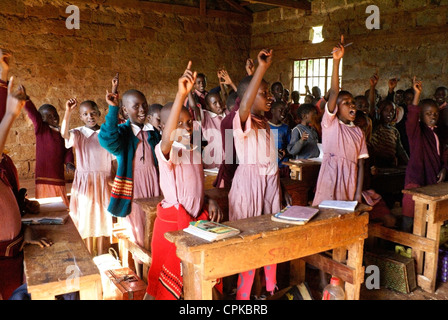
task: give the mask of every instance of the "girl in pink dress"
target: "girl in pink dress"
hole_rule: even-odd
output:
[[[353,124],[356,117],[356,107],[353,96],[349,92],[343,91],[339,92],[339,65],[344,53],[343,43],[344,39],[342,35],[341,40],[341,44],[334,48],[333,59],[333,70],[329,101],[325,109],[322,121],[323,136],[322,137],[323,157],[316,188],[316,193],[313,202],[313,206],[317,206],[324,200],[337,200],[362,201],[362,191],[364,172],[364,159],[369,157],[364,135],[361,129]]]
[[[278,167],[276,143],[264,113],[270,110],[270,106],[273,101],[268,83],[262,79],[272,62],[272,52],[264,49],[258,55],[259,64],[240,103],[240,107],[233,120],[234,138],[236,152],[239,161],[239,165],[235,173],[229,195],[229,217],[231,221],[267,214],[278,213],[281,208],[281,191]],[[249,300],[254,277],[255,269],[239,274],[236,299],[241,300]],[[273,293],[276,286],[276,264],[264,267],[266,278],[266,291]]]
[[[183,107],[182,103],[195,82],[196,73],[191,71],[191,60],[186,70],[178,84],[179,88],[174,103],[163,107],[161,111],[162,138],[160,143],[156,145],[155,150],[159,165],[160,179],[160,186],[164,196],[164,200],[158,204],[151,245],[152,261],[148,276],[148,284],[145,299],[169,300],[181,298],[183,285],[179,259],[176,254],[176,246],[164,238],[164,233],[182,229],[187,227],[190,221],[205,220],[220,221],[223,217],[222,212],[215,201],[204,196],[204,176],[200,148],[192,145],[191,141],[193,130],[193,120],[187,108]]]
[[[113,156],[99,144],[98,135],[100,128],[98,121],[101,114],[95,102],[87,101],[82,102],[79,107],[80,118],[86,126],[68,130],[71,115],[77,104],[76,99],[69,99],[66,104],[66,110],[61,128],[61,134],[65,141],[66,148],[74,147],[76,155],[77,167],[75,173],[71,191],[70,208],[70,214],[82,238],[86,243],[88,249],[93,255],[96,250],[98,255],[106,253],[109,243],[109,239],[112,234],[112,216],[107,210],[110,201],[111,185],[113,180],[112,169]],[[94,238],[96,238],[97,248],[94,248]]]

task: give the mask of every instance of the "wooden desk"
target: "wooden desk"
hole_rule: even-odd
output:
[[[59,295],[79,291],[81,300],[102,300],[102,292],[101,277],[98,269],[94,263],[91,256],[70,217],[67,220],[64,225],[36,225],[28,226],[36,236],[45,237],[52,240],[54,244],[51,247],[41,248],[35,245],[27,245],[24,249],[24,270],[29,292],[33,300],[48,300],[53,299]],[[46,213],[42,212],[38,215]]]
[[[368,214],[364,213],[369,207],[360,205],[355,213],[328,209],[322,210],[313,220],[302,226],[292,225],[271,221],[271,215],[267,215],[225,223],[241,230],[240,235],[234,237],[211,243],[182,231],[170,232],[165,234],[166,239],[175,244],[177,248],[177,255],[182,260],[184,291],[184,299],[211,299],[213,286],[216,279],[271,264],[294,260],[292,266],[294,281],[303,281],[305,274],[305,261],[318,267],[326,272],[336,275],[346,282],[345,287],[347,299],[359,299],[361,285],[364,280],[364,267],[362,266],[364,241],[367,237]],[[328,250],[333,250],[333,259],[327,258],[323,255],[317,254]],[[305,260],[295,260],[300,258],[305,258]]]
[[[302,159],[304,160],[292,161],[286,161],[282,164],[289,165],[291,172],[291,179],[295,180],[304,181],[308,180],[310,178],[315,176],[315,180],[317,180],[318,173],[320,169],[321,162],[312,160]]]
[[[283,178],[282,182],[286,189],[291,194],[293,201],[293,205],[308,206],[311,198],[309,193],[312,192],[316,186],[320,168],[322,162],[312,161],[303,161],[305,162],[300,163],[289,161],[283,163],[289,166],[291,171],[290,178]]]
[[[403,193],[412,195],[415,202],[415,208],[413,234],[424,239],[423,243],[426,244],[426,248],[421,248],[415,245],[412,249],[413,257],[416,259],[417,283],[422,289],[428,292],[435,292],[438,259],[440,232],[441,226],[445,220],[448,220],[448,183],[442,183],[413,189],[403,190]]]

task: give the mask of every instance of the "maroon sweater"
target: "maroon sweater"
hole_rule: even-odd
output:
[[[443,160],[443,154],[446,151],[441,141],[439,147],[440,151],[440,155],[438,154],[436,140],[433,130],[419,120],[420,118],[420,107],[413,105],[409,105],[406,123],[406,131],[408,136],[410,147],[410,158],[406,170],[405,185],[412,184],[416,184],[420,186],[424,186],[438,183],[437,182],[437,176],[443,167],[447,168],[446,164]]]
[[[51,129],[47,123],[43,122],[42,117],[30,99],[26,103],[25,108],[31,121],[33,122],[36,136],[36,161],[35,178],[36,184],[65,185],[64,164],[70,163],[74,163],[74,156],[71,148],[66,150],[64,140],[61,136],[60,132]]]

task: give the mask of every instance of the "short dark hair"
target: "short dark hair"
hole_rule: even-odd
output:
[[[151,115],[157,112],[159,112],[160,114],[160,112],[163,107],[161,104],[151,104],[148,109],[148,115]]]
[[[271,111],[279,107],[287,106],[285,105],[287,104],[283,101],[276,101],[272,103],[271,107]]]
[[[297,109],[297,113],[300,118],[302,118],[307,114],[314,111],[317,112],[317,111],[316,107],[312,104],[306,103],[308,104],[303,104]]]

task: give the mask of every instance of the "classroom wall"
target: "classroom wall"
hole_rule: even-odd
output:
[[[18,82],[23,83],[37,107],[45,103],[53,104],[58,110],[62,121],[66,99],[76,96],[80,101],[90,99],[98,102],[104,119],[107,106],[104,99],[106,90],[111,88],[111,78],[120,71],[120,92],[133,88],[141,90],[146,96],[149,103],[165,103],[173,100],[177,89],[177,80],[184,71],[189,59],[193,60],[193,68],[208,75],[208,89],[218,85],[216,74],[218,68],[224,66],[235,80],[245,75],[244,65],[250,50],[250,23],[237,19],[209,18],[143,11],[135,0],[98,1],[22,0],[0,0],[0,46],[11,51],[13,55],[10,74],[17,77]],[[35,138],[32,124],[24,112],[15,123],[8,138],[6,147],[18,168],[20,178],[33,178],[35,163]],[[65,23],[70,13],[64,12],[69,4],[77,5],[80,10],[80,29],[67,29]],[[78,117],[72,116],[72,127],[82,125]]]
[[[347,48],[343,63],[342,87],[355,95],[362,94],[369,88],[369,77],[378,69],[380,80],[377,88],[383,96],[387,93],[387,80],[391,77],[401,77],[397,89],[405,89],[411,87],[411,78],[415,75],[424,82],[423,96],[432,97],[436,87],[441,85],[448,86],[448,61],[447,57],[448,47],[448,0],[380,0],[372,1],[332,0],[313,0],[311,13],[292,9],[276,9],[255,14],[252,26],[252,35],[251,56],[255,57],[261,48],[268,46],[274,50],[274,61],[266,77],[270,82],[282,81],[286,88],[292,89],[292,60],[302,58],[314,58],[329,55],[341,34],[345,35],[346,43],[353,42],[352,46]],[[366,19],[371,15],[365,13],[367,5],[377,5],[380,10],[380,30],[370,30],[366,29]],[[316,25],[324,25],[324,42],[312,45],[309,39],[309,30]]]

